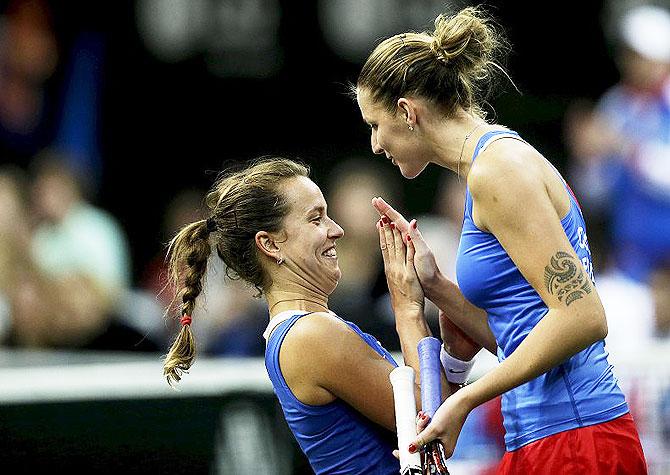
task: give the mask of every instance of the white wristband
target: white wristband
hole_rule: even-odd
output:
[[[466,382],[470,374],[475,362],[475,358],[473,358],[469,361],[463,361],[452,356],[445,350],[443,345],[440,352],[440,359],[446,375],[447,380],[451,383],[458,384],[462,384]]]

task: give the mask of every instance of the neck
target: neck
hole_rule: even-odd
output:
[[[316,293],[306,289],[283,288],[285,289],[270,289],[266,294],[270,318],[286,310],[296,310],[312,312],[328,312],[328,299],[325,295]]]
[[[427,139],[433,150],[433,154],[435,158],[434,163],[451,170],[464,179],[467,177],[471,164],[471,157],[478,140],[485,132],[500,127],[488,123],[477,116],[462,111],[453,118],[446,120],[441,120],[428,130]]]

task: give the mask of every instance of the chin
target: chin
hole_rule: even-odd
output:
[[[413,179],[420,175],[422,171],[426,168],[427,164],[426,163],[419,167],[415,166],[402,165],[398,166],[403,177],[409,179]]]
[[[333,293],[338,285],[342,275],[340,270],[338,266],[332,277],[332,279],[329,279],[328,286],[326,290],[326,294],[329,295]]]

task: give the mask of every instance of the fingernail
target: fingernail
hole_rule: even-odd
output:
[[[417,228],[417,222],[415,219],[412,224],[412,228],[415,229]]]
[[[417,448],[415,444],[413,443],[411,443],[408,448],[409,452],[411,453],[415,453],[417,450]]]
[[[421,417],[422,420],[426,420],[427,419],[427,415],[426,414],[422,414]]]
[[[384,223],[386,224],[390,223],[390,221],[388,217],[384,216],[381,218]]]
[[[410,242],[411,240],[411,236],[409,235],[407,235],[407,242]]]
[[[382,219],[380,219],[379,222],[378,221],[380,227],[383,227],[384,225],[384,223]]]
[[[390,224],[391,229],[395,229],[395,225],[392,221]]]

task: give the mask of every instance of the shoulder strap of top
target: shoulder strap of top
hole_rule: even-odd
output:
[[[517,132],[509,130],[493,130],[495,131],[490,131],[481,136],[476,146],[472,158],[473,162],[481,152],[493,142],[502,138],[508,137],[523,141]]]
[[[302,311],[298,310],[287,310],[278,314],[271,318],[266,329],[263,334],[263,336],[267,343],[270,335],[278,325],[294,316],[298,315],[302,316],[306,314],[311,312]]]

